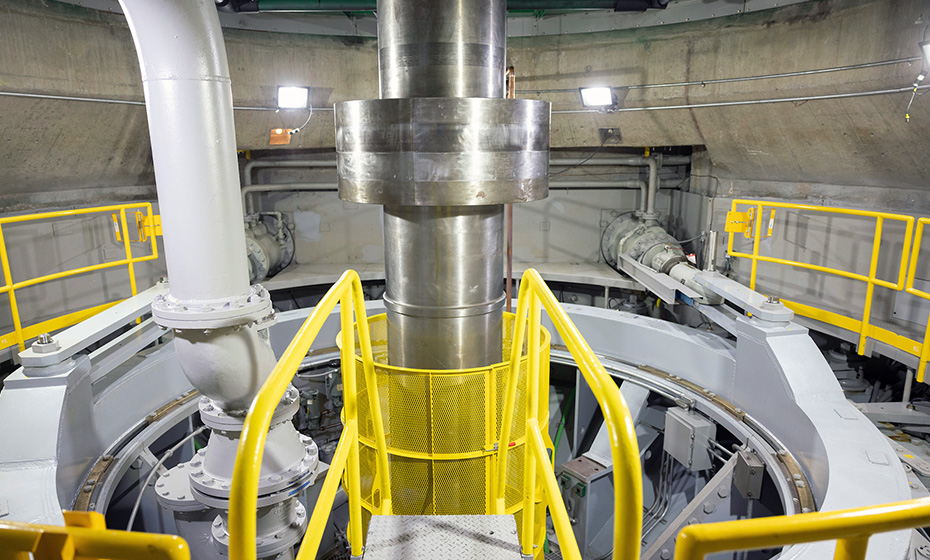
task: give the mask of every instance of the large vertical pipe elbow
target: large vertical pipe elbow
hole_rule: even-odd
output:
[[[213,0],[120,0],[131,30],[140,63],[148,119],[171,294],[153,302],[153,315],[157,324],[175,329],[177,355],[185,375],[200,392],[216,401],[224,409],[246,409],[275,363],[264,325],[272,316],[269,296],[260,286],[250,287],[239,185],[231,89],[225,45]]]
[[[132,34],[140,62],[164,238],[166,261],[173,297],[181,302],[219,300],[249,294],[245,241],[243,231],[231,89],[225,46],[214,2],[210,0],[120,0]]]

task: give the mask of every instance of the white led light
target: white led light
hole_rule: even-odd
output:
[[[309,87],[278,86],[277,91],[277,107],[280,109],[307,109],[309,101]]]
[[[930,41],[928,41],[919,43],[919,47],[920,47],[923,53],[925,60],[925,64],[930,65]]]
[[[583,105],[587,107],[605,107],[614,105],[616,102],[612,91],[610,87],[588,87],[584,88],[580,88],[580,92]]]

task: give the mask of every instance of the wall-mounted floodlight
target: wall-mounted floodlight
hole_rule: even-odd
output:
[[[930,68],[930,41],[929,41],[919,43],[919,47],[921,48],[925,61],[925,64]]]
[[[307,109],[309,106],[309,87],[282,86],[278,86],[277,91],[277,109]]]
[[[583,87],[579,89],[583,106],[604,109],[609,109],[617,105],[618,101],[611,87]]]

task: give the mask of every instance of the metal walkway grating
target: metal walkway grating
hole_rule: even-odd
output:
[[[365,560],[407,560],[414,559],[447,560],[517,560],[521,558],[515,521],[513,515],[437,515],[433,516],[373,516],[370,521],[364,556]]]

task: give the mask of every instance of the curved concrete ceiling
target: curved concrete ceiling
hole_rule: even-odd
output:
[[[641,12],[617,12],[601,10],[580,12],[540,11],[536,13],[512,13],[508,19],[508,35],[514,37],[573,34],[649,27],[724,17],[744,13],[765,10],[812,0],[671,0],[666,9]],[[339,14],[267,12],[263,13],[236,13],[220,12],[220,19],[224,27],[248,30],[319,35],[374,37],[377,31],[376,17],[371,13]],[[62,2],[113,13],[121,13],[118,0],[58,0]]]

